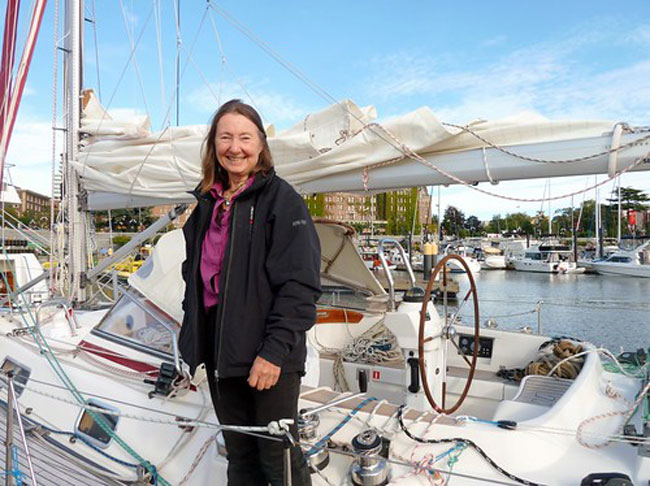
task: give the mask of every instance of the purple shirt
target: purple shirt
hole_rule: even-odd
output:
[[[216,200],[210,224],[203,241],[202,246],[200,270],[203,286],[203,302],[207,311],[218,303],[219,283],[224,255],[229,236],[230,210],[220,211],[221,206],[225,204],[222,188],[220,182],[215,182],[210,191]],[[255,178],[251,176],[244,186],[232,196],[231,203],[246,189],[251,186]]]

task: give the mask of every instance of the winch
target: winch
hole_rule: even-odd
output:
[[[318,414],[307,414],[299,416],[297,423],[298,430],[301,443],[308,445],[305,452],[309,457],[309,462],[313,473],[317,470],[323,470],[329,463],[329,452],[323,447],[316,447],[319,441],[319,437],[317,432],[320,421]]]
[[[353,438],[352,445],[355,453],[358,457],[351,470],[352,480],[356,486],[382,486],[388,483],[388,475],[389,471],[386,460],[379,455],[382,449],[382,441],[380,436],[373,430],[366,430]]]

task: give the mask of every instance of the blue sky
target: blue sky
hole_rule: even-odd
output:
[[[341,1],[319,2],[230,0],[216,3],[217,9],[207,9],[205,0],[181,0],[182,75],[180,124],[205,124],[219,103],[235,96],[253,101],[267,121],[283,129],[301,120],[309,112],[324,108],[333,99],[351,98],[359,105],[374,104],[381,119],[407,112],[428,104],[444,122],[466,122],[474,118],[495,119],[531,110],[550,118],[595,118],[650,126],[650,2],[630,0],[623,6],[610,1],[537,2],[505,1],[435,2]],[[97,71],[101,82],[102,101],[117,117],[149,113],[154,129],[176,121],[173,115],[174,65],[176,50],[174,2],[167,0],[87,0],[87,18],[96,17],[98,65],[96,61],[92,24],[86,24],[85,86],[98,90]],[[45,17],[9,155],[13,182],[49,194],[52,145],[50,132],[52,99],[54,2],[51,1]],[[539,210],[540,203],[510,203],[478,194],[466,188],[443,188],[442,205],[452,204],[485,220],[495,213]],[[283,60],[290,63],[327,95],[321,97],[232,25],[218,9],[224,9],[270,47]],[[543,197],[545,181],[502,182],[494,191],[509,196]],[[586,187],[587,178],[553,180],[553,195]],[[650,191],[650,175],[623,175],[623,184]],[[139,70],[128,63],[131,37],[138,42],[135,56]],[[553,203],[554,207],[569,206],[569,199]]]

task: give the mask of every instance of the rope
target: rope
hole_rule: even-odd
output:
[[[470,134],[490,147],[503,153],[519,159],[537,163],[548,164],[567,164],[585,161],[611,154],[633,146],[642,144],[646,140],[650,139],[650,134],[636,140],[605,150],[601,152],[571,159],[566,159],[554,160],[531,157],[518,154],[493,143],[480,135],[468,127],[446,122],[442,122],[443,125],[455,128]],[[628,132],[636,132],[625,124],[620,122],[615,125],[623,124]]]
[[[625,426],[640,404],[645,398],[646,394],[650,391],[650,381],[644,387],[639,394],[634,403],[625,410],[609,412],[597,415],[584,420],[579,424],[576,435],[576,438],[580,444],[586,447],[595,449],[604,447],[608,445],[613,441],[610,438],[598,444],[591,444],[585,441],[583,436],[585,427],[598,421],[619,416],[623,417],[615,435],[620,435],[623,431]],[[611,398],[615,398],[625,400],[621,395],[614,391]],[[643,443],[650,444],[650,440],[644,440]]]
[[[346,425],[352,418],[354,416],[369,403],[378,400],[374,397],[370,397],[362,401],[359,405],[358,405],[338,424],[331,430],[326,434],[315,444],[314,444],[306,454],[309,456],[313,455],[323,448],[324,445],[327,444],[328,440]]]
[[[384,324],[384,317],[365,332],[355,338],[346,325],[346,328],[351,338],[342,349],[328,347],[321,344],[314,333],[316,343],[322,352],[334,355],[333,373],[335,382],[335,391],[349,391],[350,387],[345,376],[344,362],[349,362],[377,364],[403,361],[403,354],[395,336]]]
[[[186,484],[200,463],[212,442],[215,442],[218,434],[214,434],[209,438],[207,439],[199,450],[197,456],[191,465],[189,469],[182,479],[179,483],[179,485]]]
[[[518,483],[530,486],[541,486],[541,484],[521,478],[507,471],[497,464],[494,460],[489,457],[485,451],[474,442],[468,439],[464,438],[436,439],[426,439],[414,435],[405,427],[402,417],[403,406],[398,409],[398,420],[401,428],[407,437],[419,443],[430,444],[455,443],[463,443],[471,447],[483,457],[489,465],[493,467],[499,473]]]
[[[364,124],[360,131],[368,129],[392,146],[405,156],[431,168],[453,181],[483,194],[502,199],[521,202],[539,202],[549,200],[557,200],[566,198],[589,191],[606,183],[637,166],[650,156],[650,152],[641,157],[630,165],[601,182],[583,190],[567,194],[542,199],[520,198],[505,196],[481,189],[473,185],[473,183],[459,178],[427,161],[403,143],[385,128],[377,123]],[[230,23],[294,76],[306,85],[320,97],[327,101],[338,105],[350,116],[363,123],[359,116],[349,111],[345,105],[339,102],[329,93],[309,78],[301,71],[283,58],[258,36],[240,22],[222,7],[208,0],[208,5]],[[483,142],[514,157],[541,163],[569,163],[586,160],[608,154],[640,143],[650,138],[650,135],[597,154],[593,154],[576,159],[568,159],[564,161],[555,161],[530,158],[504,149],[490,142],[475,134]],[[362,176],[363,185],[367,188],[368,171],[372,168],[388,165],[403,159],[399,157],[395,159],[366,167]],[[472,134],[472,130],[467,127],[446,123],[442,125],[452,126]],[[646,131],[643,126],[639,131]],[[381,131],[387,138],[383,137]]]
[[[35,317],[27,306],[24,294],[19,294],[27,310],[27,314],[33,325],[29,325],[26,318],[26,313],[20,314],[26,327],[39,347],[42,356],[44,356],[51,368],[72,395],[79,406],[90,407],[83,396],[75,386],[50,348],[48,343],[37,326]],[[109,435],[122,449],[135,459],[147,470],[149,474],[157,474],[154,467],[124,441],[97,412],[93,410],[89,410],[90,415],[105,433]],[[162,486],[170,486],[168,482],[161,477],[159,477]],[[6,274],[2,274],[7,289],[11,289],[7,281]],[[3,248],[5,258],[7,258],[6,249]],[[102,409],[99,414],[107,412]],[[19,297],[14,295],[14,298]]]

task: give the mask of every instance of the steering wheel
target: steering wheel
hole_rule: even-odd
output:
[[[460,255],[450,254],[441,259],[432,272],[428,281],[420,315],[420,322],[418,338],[418,359],[423,388],[429,402],[435,411],[444,414],[450,414],[457,410],[467,397],[476,369],[479,347],[479,311],[476,284],[473,276],[466,262]],[[454,345],[470,369],[461,395],[452,406],[447,407],[446,403],[447,385],[447,371],[446,367],[448,348],[450,342]],[[434,399],[428,383],[424,355],[424,344],[438,338],[442,338],[441,348],[443,354],[441,374],[441,390],[442,404],[437,404]],[[459,303],[457,311],[449,318],[447,311],[448,292],[447,273],[446,269],[447,263],[452,260],[457,260],[465,270],[471,287]],[[430,300],[432,291],[436,278],[442,270],[444,324],[441,333],[436,336],[425,337],[425,325],[427,318],[427,305]],[[454,326],[462,309],[471,296],[474,309],[474,329],[473,352],[471,362],[468,357],[454,340],[457,331]]]

